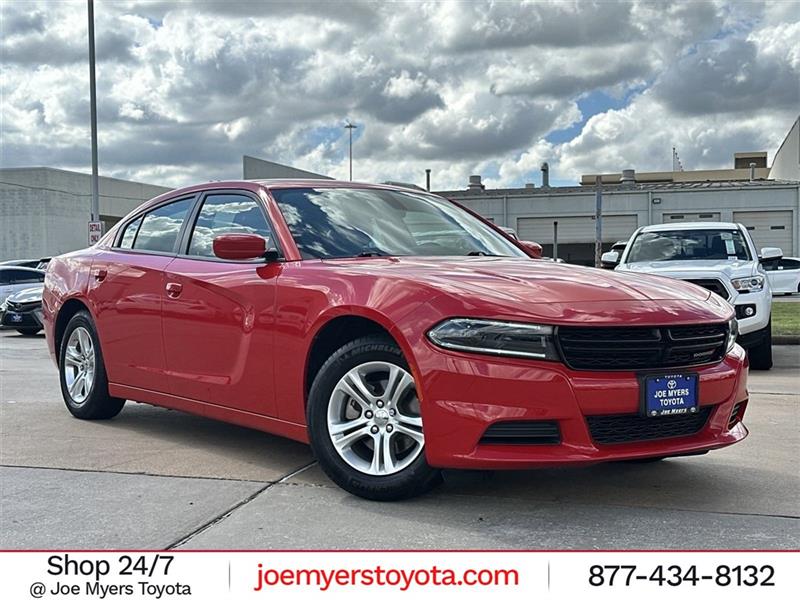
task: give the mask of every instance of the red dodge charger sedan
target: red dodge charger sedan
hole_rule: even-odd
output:
[[[108,419],[119,413],[126,399],[177,409],[309,442],[322,468],[342,488],[369,499],[397,499],[423,493],[439,482],[441,468],[501,469],[660,458],[704,453],[742,440],[748,433],[742,422],[747,402],[747,359],[736,341],[736,322],[731,306],[709,291],[677,280],[604,271],[532,259],[526,246],[457,204],[424,192],[394,187],[320,180],[218,181],[170,192],[149,201],[123,219],[94,246],[52,259],[46,274],[43,309],[49,349],[59,368],[62,393],[69,412],[81,419]]]

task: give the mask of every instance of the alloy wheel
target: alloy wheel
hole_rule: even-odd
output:
[[[64,360],[64,372],[66,387],[71,400],[76,404],[83,404],[87,399],[92,389],[95,377],[95,353],[91,335],[86,328],[79,326],[73,330],[68,339]]]
[[[389,362],[375,361],[361,364],[348,371],[334,387],[328,406],[327,420],[330,439],[337,452],[347,464],[362,473],[379,476],[391,475],[403,470],[419,456],[425,446],[418,400],[413,378],[404,368]]]

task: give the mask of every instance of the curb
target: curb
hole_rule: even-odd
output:
[[[792,335],[772,335],[772,341],[773,345],[800,345],[800,336]]]

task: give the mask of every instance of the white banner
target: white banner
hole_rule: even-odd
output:
[[[434,552],[264,551],[154,552],[0,551],[0,597],[16,600],[50,598],[206,599],[305,598],[314,597],[358,599],[396,597],[468,598],[500,593],[503,600],[521,599],[630,598],[786,598],[800,589],[800,564],[798,552],[481,552],[465,551]]]

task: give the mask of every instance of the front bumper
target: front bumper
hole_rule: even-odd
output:
[[[33,307],[24,307],[17,309],[10,306],[0,317],[0,324],[4,328],[23,330],[39,330],[43,328],[43,317],[40,303]]]
[[[741,293],[737,293],[731,297],[729,301],[733,306],[736,311],[740,336],[744,339],[751,333],[765,331],[770,319],[771,311],[771,291],[766,288],[757,292]],[[749,307],[756,312],[752,317],[744,316],[744,308]]]
[[[446,468],[512,469],[580,464],[651,457],[701,453],[743,440],[748,432],[741,421],[747,402],[747,360],[744,352],[738,345],[719,364],[682,369],[700,374],[699,393],[700,409],[707,408],[708,417],[700,429],[687,435],[618,443],[598,443],[593,437],[587,416],[626,415],[638,419],[640,400],[639,383],[635,373],[571,371],[564,364],[529,360],[505,359],[443,351],[428,344],[418,359],[418,365],[424,376],[417,375],[425,431],[427,460],[432,466]],[[555,443],[535,444],[511,443],[484,443],[483,438],[490,425],[507,421],[528,422],[557,422],[559,435]]]

